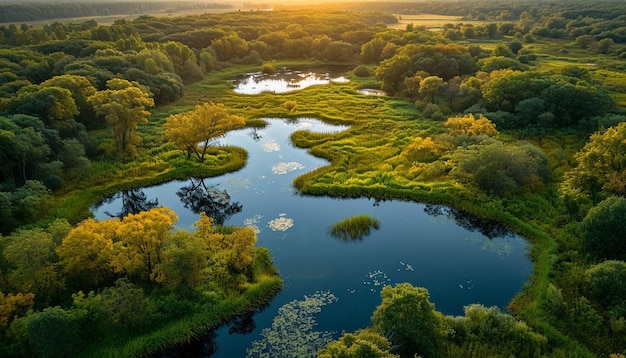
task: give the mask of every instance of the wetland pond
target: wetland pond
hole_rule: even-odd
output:
[[[332,82],[339,83],[350,82],[347,78],[343,76],[349,68],[345,66],[324,66],[308,70],[294,70],[283,68],[276,72],[270,74],[259,72],[245,74],[234,80],[234,92],[239,94],[250,95],[266,92],[273,93],[284,93],[303,89],[315,85],[324,85]]]
[[[99,219],[157,205],[168,206],[179,215],[178,227],[191,230],[200,209],[215,218],[218,223],[253,226],[258,232],[258,246],[267,247],[284,281],[284,289],[261,311],[247,317],[241,317],[209,334],[204,342],[191,345],[166,356],[227,357],[245,357],[249,350],[277,340],[288,341],[292,344],[315,344],[325,337],[338,338],[343,331],[352,331],[369,326],[372,313],[381,300],[380,291],[384,286],[405,282],[428,289],[436,309],[446,314],[462,315],[464,306],[473,303],[505,308],[533,272],[526,241],[495,224],[470,217],[446,207],[399,201],[379,202],[367,199],[338,199],[299,195],[292,185],[293,178],[328,163],[292,145],[288,136],[295,130],[330,132],[346,129],[307,118],[295,119],[266,119],[270,124],[262,129],[244,129],[229,133],[220,143],[243,147],[250,153],[246,166],[237,172],[214,178],[175,181],[116,194],[93,208],[94,215]],[[360,214],[369,215],[379,221],[381,227],[360,240],[349,242],[330,237],[328,228],[340,219]],[[281,317],[283,325],[271,325],[277,316]],[[307,300],[316,303],[316,308],[302,303]]]

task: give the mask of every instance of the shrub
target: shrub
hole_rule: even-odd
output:
[[[626,232],[626,199],[622,197],[612,196],[599,203],[596,207],[592,208],[582,222],[583,238],[583,244],[591,255],[599,259],[626,259],[626,252],[624,232]]]
[[[358,77],[370,77],[372,74],[368,67],[365,65],[358,65],[353,71],[354,75]]]

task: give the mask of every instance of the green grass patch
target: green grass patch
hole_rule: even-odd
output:
[[[355,241],[360,240],[369,235],[372,229],[379,229],[380,225],[378,219],[369,216],[365,214],[361,214],[353,216],[341,220],[333,224],[328,231],[331,236],[344,241]]]

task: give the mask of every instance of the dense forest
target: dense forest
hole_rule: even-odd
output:
[[[325,121],[352,125],[341,137],[296,131],[292,142],[331,163],[297,178],[294,184],[302,194],[413,200],[450,205],[463,212],[500,221],[529,240],[535,272],[506,312],[478,305],[467,306],[463,317],[446,316],[436,310],[426,289],[403,284],[383,289],[381,305],[372,314],[372,327],[344,335],[319,351],[322,357],[387,357],[550,356],[552,357],[626,355],[626,253],[624,242],[626,207],[626,6],[617,1],[577,2],[463,2],[349,3],[276,7],[276,11],[243,11],[175,17],[142,16],[104,26],[92,19],[76,23],[53,22],[35,26],[13,18],[0,28],[0,327],[1,356],[123,356],[152,354],[200,335],[235,316],[263,307],[282,286],[268,251],[255,246],[256,234],[247,228],[224,226],[219,214],[238,210],[226,195],[198,186],[189,189],[199,218],[192,231],[175,229],[176,213],[149,201],[134,188],[178,178],[215,176],[241,168],[248,158],[241,148],[211,145],[228,130],[265,125],[260,118],[275,114],[288,117],[315,116]],[[231,76],[254,69],[272,72],[278,65],[351,64],[350,82],[331,90],[315,89],[285,96],[242,98],[231,92]],[[63,3],[10,5],[13,11],[45,19],[37,12],[76,16],[105,13],[101,6],[137,6],[136,14],[144,13],[147,3],[72,3],[73,10],[63,10]],[[88,208],[103,197],[123,190],[125,209],[108,220],[93,220]],[[458,16],[457,22],[444,17],[435,30],[410,19],[415,14]],[[357,88],[377,88],[388,96],[353,98]]]
[[[13,23],[83,17],[96,17],[110,15],[136,15],[150,13],[166,13],[175,14],[180,12],[197,11],[208,11],[218,9],[231,9],[232,5],[203,2],[189,1],[120,1],[116,2],[104,1],[84,2],[80,1],[46,2],[31,2],[25,3],[6,1],[0,3],[0,23]]]

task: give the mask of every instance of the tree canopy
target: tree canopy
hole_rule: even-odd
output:
[[[112,126],[117,150],[120,153],[133,154],[136,146],[141,140],[135,133],[138,124],[147,122],[147,116],[151,113],[146,110],[154,105],[154,102],[147,92],[141,89],[138,85],[122,79],[112,79],[107,82],[107,90],[97,92],[93,96],[89,97],[89,101],[94,107],[97,114],[104,116],[108,123]]]
[[[205,103],[206,104],[196,106],[194,111],[187,113],[175,114],[168,117],[164,126],[166,137],[180,149],[184,151],[188,159],[194,154],[200,162],[204,162],[209,145],[218,138],[224,136],[228,131],[241,128],[245,126],[245,120],[240,116],[229,114],[227,109],[223,104]]]

